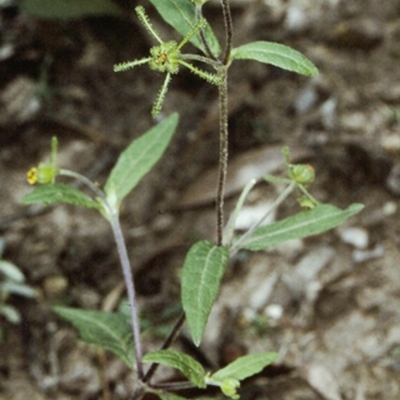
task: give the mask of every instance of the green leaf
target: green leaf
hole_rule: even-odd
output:
[[[256,374],[261,371],[267,366],[275,361],[279,356],[279,354],[272,352],[265,352],[263,353],[259,353],[251,354],[241,357],[240,357],[233,362],[218,371],[211,376],[211,379],[218,381],[222,381],[227,378],[234,378],[240,381]]]
[[[313,209],[296,214],[285,219],[257,229],[240,247],[246,249],[255,251],[273,247],[288,240],[305,237],[321,233],[331,229],[339,225],[346,219],[362,210],[364,206],[361,204],[353,204],[344,211],[332,205],[325,204],[319,205]]]
[[[190,0],[149,0],[154,6],[165,21],[169,24],[184,37],[193,29],[197,22],[196,17],[195,5]],[[207,38],[211,51],[216,58],[220,54],[220,46],[216,37],[208,23],[204,29],[206,38]],[[189,40],[191,43],[202,51],[206,52],[198,34]]]
[[[81,339],[88,343],[102,348],[111,351],[122,359],[130,369],[135,370],[134,363],[135,356],[132,335],[132,327],[127,317],[121,314],[105,312],[76,309],[56,306],[52,308],[56,313],[73,324],[79,330]]]
[[[201,241],[192,246],[186,257],[183,268],[182,277],[182,302],[188,324],[194,343],[198,346],[203,335],[208,318],[210,312],[218,293],[222,277],[226,267],[229,255],[228,250],[224,247],[219,247],[208,241]]]
[[[160,398],[162,400],[186,400],[186,398],[184,397],[179,396],[173,393],[168,392],[164,392],[158,391],[157,394]]]
[[[111,0],[23,0],[21,7],[22,11],[31,16],[44,19],[58,19],[63,20],[83,18],[90,16],[102,15],[123,16],[122,10]]]
[[[138,138],[133,141],[121,154],[109,177],[105,186],[105,191],[108,200],[113,208],[117,210],[125,196],[134,188],[141,179],[161,157],[170,141],[178,123],[178,115],[175,113],[170,116]]]
[[[23,283],[19,283],[8,280],[1,283],[0,284],[0,293],[5,293],[14,294],[29,298],[32,298],[36,296],[36,294],[35,290]]]
[[[90,208],[101,209],[101,205],[82,192],[68,185],[57,183],[51,184],[37,186],[33,191],[22,198],[20,202],[24,204],[43,203],[47,204],[54,203],[67,203],[86,207]]]
[[[22,272],[19,268],[10,262],[4,260],[0,260],[0,273],[3,273],[6,277],[7,278],[12,280],[16,282],[24,282],[25,280],[24,274]]]
[[[175,368],[179,370],[192,382],[199,388],[205,388],[206,386],[204,379],[205,375],[205,372],[201,364],[188,355],[174,350],[159,350],[153,352],[147,353],[143,358],[143,362],[152,362],[160,364],[169,366]]]
[[[0,304],[0,315],[2,315],[11,323],[15,324],[19,324],[21,321],[21,317],[19,312],[13,307],[8,305],[2,304]]]
[[[233,49],[231,56],[232,59],[244,59],[255,60],[263,63],[270,64],[283,69],[308,76],[314,76],[318,75],[318,71],[314,64],[310,61],[301,53],[287,46],[273,42],[261,41],[257,41],[246,44]]]

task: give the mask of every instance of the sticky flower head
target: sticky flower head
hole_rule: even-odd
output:
[[[186,61],[191,58],[207,62],[208,58],[192,55],[182,55],[180,50],[189,40],[205,27],[206,21],[202,17],[182,41],[178,44],[174,41],[163,42],[152,26],[142,6],[137,6],[135,9],[139,19],[148,32],[155,38],[159,45],[151,48],[150,52],[150,56],[142,59],[121,63],[114,66],[114,72],[124,71],[143,64],[148,64],[151,69],[158,72],[166,73],[166,77],[157,97],[152,109],[152,116],[156,117],[160,111],[171,80],[171,75],[179,73],[179,65],[184,66],[195,74],[211,83],[216,85],[220,83],[220,78],[217,74],[213,74],[198,68]]]
[[[180,51],[176,42],[174,41],[170,41],[162,44],[161,45],[152,47],[150,51],[151,56],[152,56],[149,62],[149,67],[153,70],[161,72],[166,72],[171,74],[175,74],[179,72],[179,61]]]

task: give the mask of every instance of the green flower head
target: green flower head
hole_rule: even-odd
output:
[[[199,33],[199,31],[205,27],[206,21],[201,18],[193,28],[179,44],[174,41],[164,42],[153,28],[142,6],[135,7],[135,9],[139,19],[150,34],[155,38],[159,45],[155,46],[150,49],[150,56],[142,59],[121,63],[114,66],[114,72],[124,71],[143,64],[148,64],[151,69],[158,72],[166,73],[166,77],[152,109],[152,114],[155,118],[160,111],[171,79],[171,75],[178,74],[180,66],[184,66],[192,72],[210,83],[218,85],[220,81],[219,75],[208,72],[194,66],[186,60],[192,59],[206,62],[206,58],[200,56],[187,54],[183,55],[180,50],[192,37]]]
[[[289,177],[293,180],[298,184],[306,186],[313,182],[315,178],[315,172],[314,168],[310,165],[302,164],[297,164],[289,167]]]

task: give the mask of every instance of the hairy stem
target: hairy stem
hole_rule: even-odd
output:
[[[223,63],[224,65],[228,65],[233,44],[233,26],[231,12],[229,4],[229,0],[221,0],[222,9],[224,21],[226,38],[225,39],[225,51],[223,59]]]
[[[185,382],[178,382],[162,383],[158,384],[150,385],[150,387],[155,389],[170,390],[177,390],[192,389],[196,387],[192,382],[188,381],[183,381]]]
[[[221,82],[218,87],[219,91],[219,139],[220,143],[219,156],[219,166],[216,211],[217,217],[217,245],[220,246],[223,244],[224,215],[224,201],[228,161],[228,70],[230,62],[230,58],[233,42],[233,30],[231,13],[229,4],[229,0],[221,0],[222,9],[225,29],[225,50],[222,65],[219,69],[219,73],[221,78]]]
[[[220,61],[212,59],[211,58],[195,54],[187,53],[185,54],[181,54],[181,59],[188,60],[192,60],[202,62],[210,65],[217,69],[220,65],[221,64]]]
[[[224,216],[224,201],[226,182],[228,159],[228,84],[227,80],[228,74],[228,67],[224,66],[221,66],[220,70],[221,84],[218,86],[219,90],[219,139],[220,146],[219,151],[219,169],[218,176],[217,199],[216,207],[217,221],[217,245],[220,246],[223,244]]]

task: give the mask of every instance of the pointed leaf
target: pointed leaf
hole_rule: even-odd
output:
[[[131,143],[121,154],[109,177],[105,186],[105,190],[109,203],[117,210],[123,199],[137,184],[141,179],[161,157],[170,141],[178,123],[178,115],[174,113]]]
[[[263,370],[267,366],[275,361],[279,356],[279,354],[272,352],[266,352],[262,353],[250,354],[239,358],[225,367],[221,369],[212,375],[211,378],[217,381],[222,381],[227,378],[234,378],[240,380],[246,379],[246,378],[254,375]]]
[[[205,388],[205,381],[204,383],[205,372],[201,364],[188,355],[174,350],[159,350],[146,354],[143,358],[143,362],[152,362],[160,364],[169,366],[175,368],[179,370],[192,382],[199,388]]]
[[[208,318],[210,312],[218,293],[222,277],[226,267],[229,255],[228,250],[224,247],[219,247],[208,241],[202,241],[193,245],[186,257],[183,268],[182,277],[182,302],[188,324],[194,343],[198,346],[203,335]]]
[[[19,268],[10,262],[4,260],[0,260],[0,273],[4,274],[7,278],[12,280],[16,282],[24,282],[25,280],[24,274],[22,272]]]
[[[43,203],[47,204],[56,203],[67,203],[86,207],[90,208],[101,209],[101,205],[79,190],[67,185],[59,183],[51,184],[38,186],[30,193],[23,197],[20,202],[24,204]]]
[[[29,298],[32,298],[36,296],[36,291],[32,288],[23,283],[19,283],[8,280],[5,281],[0,283],[0,293],[9,294],[14,294]]]
[[[346,219],[362,210],[364,206],[361,204],[353,204],[344,211],[332,205],[326,204],[320,205],[311,210],[305,211],[272,224],[257,229],[240,247],[246,249],[255,251],[273,247],[288,240],[305,237],[321,233],[331,229],[339,225]]]
[[[231,57],[233,59],[244,59],[255,60],[263,63],[270,64],[283,69],[308,76],[314,76],[318,75],[318,71],[314,64],[310,61],[301,53],[287,46],[276,43],[264,41],[258,41],[246,44],[233,49]]]
[[[53,311],[70,322],[79,330],[81,339],[88,343],[102,348],[111,351],[122,359],[130,369],[134,370],[134,349],[132,335],[132,327],[127,317],[121,314],[97,311],[93,311],[61,307],[53,307]]]
[[[8,322],[15,324],[19,324],[21,322],[21,318],[20,314],[14,307],[4,304],[0,306],[0,315],[2,315],[6,318]],[[1,328],[0,326],[0,330],[1,332]]]
[[[151,2],[165,21],[169,24],[184,37],[193,29],[196,24],[196,13],[195,6],[190,0],[149,0]],[[204,32],[211,50],[214,56],[217,57],[220,52],[220,46],[217,39],[208,23]],[[204,52],[206,52],[198,34],[189,41],[195,46]]]

